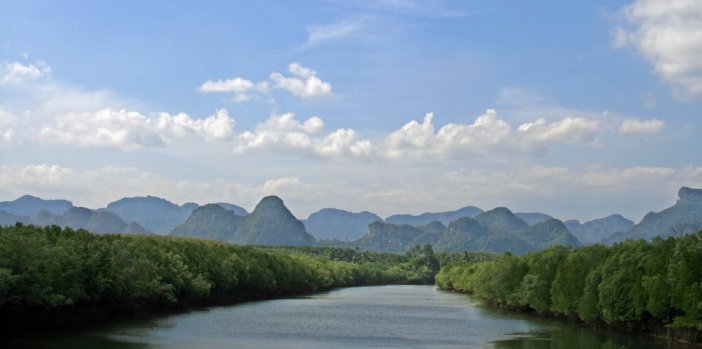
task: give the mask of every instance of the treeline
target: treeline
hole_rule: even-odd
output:
[[[344,286],[422,282],[427,278],[416,258],[399,261],[369,255],[363,260],[340,260],[298,251],[233,245],[194,239],[131,235],[96,235],[83,230],[75,231],[69,228],[27,226],[18,224],[10,227],[0,227],[0,328],[6,329],[49,326],[59,323],[83,322],[97,318],[106,318],[142,312],[162,311],[200,304],[215,304],[304,293]],[[437,265],[431,277],[439,270]]]
[[[656,239],[651,242],[630,240],[610,246],[594,245],[573,249],[557,246],[522,256],[504,255],[493,261],[476,263],[464,262],[454,263],[442,269],[435,279],[440,288],[471,293],[498,305],[525,310],[532,310],[540,314],[566,317],[608,326],[633,330],[652,331],[664,329],[661,325],[667,324],[674,328],[691,328],[702,332],[702,232],[677,238]],[[698,331],[695,335],[700,340]]]
[[[387,252],[372,252],[355,248],[337,247],[311,247],[307,246],[297,247],[261,247],[268,250],[285,251],[290,253],[303,254],[322,258],[326,260],[349,262],[356,264],[371,264],[383,270],[395,271],[405,276],[405,283],[412,284],[434,284],[436,275],[442,267],[455,262],[477,262],[494,260],[498,255],[485,252],[434,252],[432,245],[425,244],[423,245],[415,245],[403,254]]]

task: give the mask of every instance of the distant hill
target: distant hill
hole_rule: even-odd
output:
[[[184,222],[193,210],[192,206],[182,207],[162,198],[150,196],[144,197],[128,197],[109,203],[105,209],[116,214],[126,221],[133,221],[138,223],[147,229],[156,233],[163,234],[167,233],[174,227]]]
[[[461,251],[465,250],[476,251],[481,249],[480,240],[490,235],[489,229],[482,225],[474,219],[469,217],[463,217],[454,221],[449,224],[445,233],[435,245],[435,249],[439,251]]]
[[[113,213],[105,210],[94,210],[82,207],[71,207],[62,214],[58,215],[53,214],[45,210],[40,211],[36,216],[31,219],[29,223],[42,226],[49,225],[57,225],[74,229],[84,229],[96,233],[117,233],[140,234],[149,234],[150,232],[135,222],[126,223],[120,217]]]
[[[408,224],[399,225],[378,221],[371,223],[368,227],[368,233],[358,240],[357,244],[362,247],[371,250],[394,252],[403,252],[410,247],[411,242],[420,236],[426,233],[423,229]]]
[[[237,215],[234,211],[223,208],[221,204],[209,204],[196,208],[184,223],[174,228],[169,235],[178,236],[191,237],[228,242],[234,241],[236,234],[245,217]]]
[[[630,230],[616,234],[605,240],[608,243],[613,243],[629,239],[651,239],[657,236],[663,237],[676,236],[697,232],[702,229],[702,189],[696,189],[685,187],[681,187],[678,192],[678,200],[674,205],[659,212],[650,212],[644,216],[641,222],[633,226]]]
[[[237,215],[240,216],[244,216],[248,215],[248,211],[240,206],[229,203],[219,202],[216,204],[225,209],[233,212]],[[196,205],[195,207],[197,209],[197,204],[193,204]],[[182,206],[185,207],[185,205]]]
[[[22,223],[26,223],[30,222],[30,218],[25,216],[21,216],[3,211],[0,211],[0,226],[14,225],[18,222]]]
[[[466,217],[475,217],[484,211],[482,209],[472,206],[467,206],[454,211],[430,213],[429,212],[418,215],[400,214],[393,215],[386,218],[384,222],[395,224],[404,224],[416,226],[425,225],[433,221],[438,221],[447,226],[451,222],[459,218]]]
[[[72,202],[65,200],[46,200],[36,197],[28,195],[24,195],[17,199],[12,201],[8,201],[0,202],[0,211],[2,211],[19,216],[32,217],[36,215],[41,211],[44,210],[51,213],[60,215],[73,206]]]
[[[581,242],[568,229],[562,221],[553,218],[530,226],[517,233],[519,236],[533,248],[540,250],[552,245],[579,246]]]
[[[634,222],[618,214],[614,214],[606,217],[592,220],[581,224],[578,220],[569,220],[564,222],[569,231],[578,238],[578,240],[584,244],[590,244],[603,242],[614,234],[620,232],[625,232],[629,230],[634,226]]]
[[[293,215],[287,208],[279,197],[275,196],[269,196],[263,198],[249,215],[247,215],[237,231],[234,242],[244,244],[269,245],[300,246],[308,246],[316,244],[315,238],[306,231],[302,222],[296,219]]]
[[[368,230],[369,224],[378,221],[383,221],[381,217],[373,213],[366,211],[355,213],[343,210],[331,208],[326,208],[313,213],[303,222],[307,231],[318,239],[356,240],[365,234]]]
[[[476,221],[493,232],[514,232],[528,227],[527,223],[516,216],[508,209],[504,207],[499,207],[488,211],[484,212],[475,217]]]
[[[502,253],[508,251],[517,254],[521,254],[538,250],[551,245],[557,244],[576,246],[580,244],[576,237],[572,235],[561,221],[552,218],[529,226],[506,208],[501,207],[482,213],[475,218],[463,217],[452,222],[446,227],[438,221],[422,226],[402,225],[379,222],[375,222],[370,225],[367,234],[352,244],[363,249],[398,252],[405,251],[417,244],[432,244],[437,251],[480,251]]]
[[[116,214],[126,221],[134,221],[149,230],[161,234],[167,234],[174,228],[184,222],[199,205],[195,203],[187,203],[181,206],[162,198],[151,196],[143,197],[126,197],[110,203],[109,203],[105,209]],[[217,203],[222,207],[242,216],[247,214],[246,210],[236,205],[225,203]]]
[[[547,214],[540,213],[536,212],[515,212],[514,215],[525,222],[529,225],[534,225],[534,224],[543,222],[553,218],[555,218]]]

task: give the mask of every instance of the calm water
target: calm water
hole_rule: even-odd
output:
[[[265,301],[226,307],[217,307],[149,320],[140,320],[66,333],[2,340],[0,345],[21,348],[255,348],[528,348],[670,348],[676,347],[649,337],[596,332],[556,321],[542,320],[487,308],[467,296],[440,291],[433,286],[380,286],[342,289],[306,297]]]

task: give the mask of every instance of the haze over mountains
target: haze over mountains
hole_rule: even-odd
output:
[[[663,237],[676,236],[697,232],[702,228],[702,189],[694,189],[686,187],[681,187],[678,192],[678,200],[674,205],[659,212],[650,212],[645,215],[641,221],[629,230],[618,233],[605,239],[604,242],[609,243],[619,242],[628,239],[651,239],[657,236]]]
[[[702,190],[683,187],[678,192],[679,200],[671,207],[656,213],[650,212],[637,224],[617,214],[581,223],[575,220],[560,221],[547,214],[536,212],[514,212],[502,206],[485,212],[476,206],[468,206],[452,211],[425,213],[419,215],[397,214],[384,219],[373,213],[365,211],[357,213],[331,208],[322,209],[312,214],[305,220],[298,220],[288,209],[280,198],[274,196],[264,197],[250,214],[244,208],[228,203],[218,203],[201,206],[195,203],[178,205],[164,199],[152,196],[125,198],[112,202],[105,208],[95,210],[75,206],[68,200],[46,200],[26,195],[12,201],[0,202],[0,225],[9,225],[17,222],[40,225],[56,225],[85,229],[98,233],[155,233],[207,239],[243,244],[310,246],[315,245],[352,247],[369,250],[403,252],[417,244],[431,244],[439,251],[476,251],[524,253],[556,244],[575,246],[594,243],[612,243],[631,238],[651,239],[656,236],[665,237],[690,233],[702,229]]]

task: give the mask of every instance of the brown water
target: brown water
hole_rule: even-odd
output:
[[[372,287],[347,288],[304,297],[256,302],[224,307],[216,307],[147,320],[136,320],[66,332],[19,338],[4,338],[0,347],[21,348],[104,348],[108,349],[137,348],[362,348],[562,348],[686,348],[646,336],[593,331],[570,324],[494,310],[467,296],[438,290],[433,286],[380,286]]]

